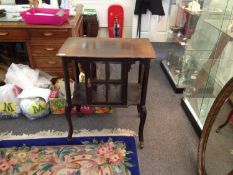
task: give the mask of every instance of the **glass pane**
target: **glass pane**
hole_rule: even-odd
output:
[[[92,87],[92,101],[93,103],[106,102],[106,85],[104,84],[93,84]]]
[[[207,116],[213,103],[220,91],[226,83],[233,75],[233,68],[232,70],[233,59],[227,56],[232,54],[232,48],[229,44],[229,48],[227,45],[221,56],[217,59],[197,59],[192,63],[196,63],[190,66],[195,69],[189,68],[187,72],[184,72],[184,79],[187,85],[184,94],[186,99],[189,103],[190,107],[196,115],[199,120],[201,125],[203,126],[205,122]]]
[[[103,62],[95,62],[96,70],[96,79],[99,80],[106,80],[106,64]]]
[[[120,63],[110,63],[109,66],[110,71],[110,75],[109,79],[112,80],[121,80],[121,71],[122,67]]]
[[[183,77],[184,78],[179,80],[186,84],[186,90],[185,88],[184,94],[186,101],[189,105],[191,110],[194,114],[199,122],[201,128],[202,128],[206,118],[206,114],[207,114],[211,105],[212,100],[215,99],[216,95],[213,90],[213,87],[214,79],[210,77],[211,67],[213,64],[214,59],[190,59],[189,67],[190,68],[182,72]]]
[[[121,85],[111,84],[109,86],[108,95],[109,99],[108,101],[112,103],[120,103],[122,102]]]

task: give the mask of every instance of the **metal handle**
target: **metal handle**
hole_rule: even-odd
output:
[[[0,32],[0,36],[5,36],[9,34],[8,32]]]
[[[58,63],[55,61],[48,61],[47,63],[51,65],[54,65]]]
[[[44,36],[53,36],[55,34],[51,33],[47,32],[49,33],[43,33]]]
[[[56,49],[54,48],[45,48],[45,50],[50,51],[52,51]]]

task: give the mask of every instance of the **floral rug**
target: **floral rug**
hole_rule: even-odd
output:
[[[65,138],[44,138],[38,139],[16,140],[4,140],[0,141],[0,174],[3,175],[132,175],[139,175],[139,169],[136,148],[134,137],[130,136],[112,136],[110,137],[105,136],[101,137],[75,137],[68,143]]]

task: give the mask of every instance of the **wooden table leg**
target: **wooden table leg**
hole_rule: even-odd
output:
[[[144,138],[143,134],[144,130],[144,126],[146,119],[147,113],[146,106],[142,106],[141,109],[140,117],[139,132],[139,145],[141,149],[144,148]]]
[[[139,145],[141,149],[144,147],[144,139],[143,134],[145,121],[146,121],[147,112],[145,104],[146,100],[147,89],[148,81],[149,74],[150,62],[149,60],[145,60],[147,61],[143,61],[144,69],[141,73],[143,73],[142,85],[141,98],[140,104],[138,106],[138,111],[140,112],[140,116],[139,133]]]
[[[64,73],[64,79],[65,85],[66,97],[67,105],[65,109],[65,115],[68,123],[69,129],[67,140],[70,141],[72,139],[73,131],[73,126],[71,117],[71,113],[72,105],[71,99],[70,82],[70,78],[68,68],[68,63],[67,61],[69,60],[64,60],[67,58],[62,58],[63,67]]]
[[[65,111],[65,115],[68,123],[69,129],[67,139],[67,141],[71,141],[72,140],[73,130],[73,126],[71,117],[71,113],[72,107],[66,106]]]
[[[76,62],[75,60],[72,61],[74,73],[75,85],[75,89],[77,85],[78,86],[80,80],[79,79],[79,75],[81,71],[81,64]],[[81,111],[81,105],[77,105],[76,107],[76,111],[79,112]]]
[[[142,85],[142,81],[143,77],[142,78],[143,74],[143,65],[140,61],[139,66],[138,80],[138,84]],[[138,103],[137,108],[139,114],[139,118],[140,117],[142,110],[142,108],[140,104],[139,105]]]

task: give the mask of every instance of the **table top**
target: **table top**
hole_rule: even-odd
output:
[[[155,58],[156,55],[154,50],[151,44],[148,39],[140,39],[106,38],[91,38],[85,37],[83,38],[69,37],[62,46],[57,54],[57,56],[64,57],[64,58],[68,57],[91,58],[131,58],[138,59],[136,58],[145,59],[151,59]]]

